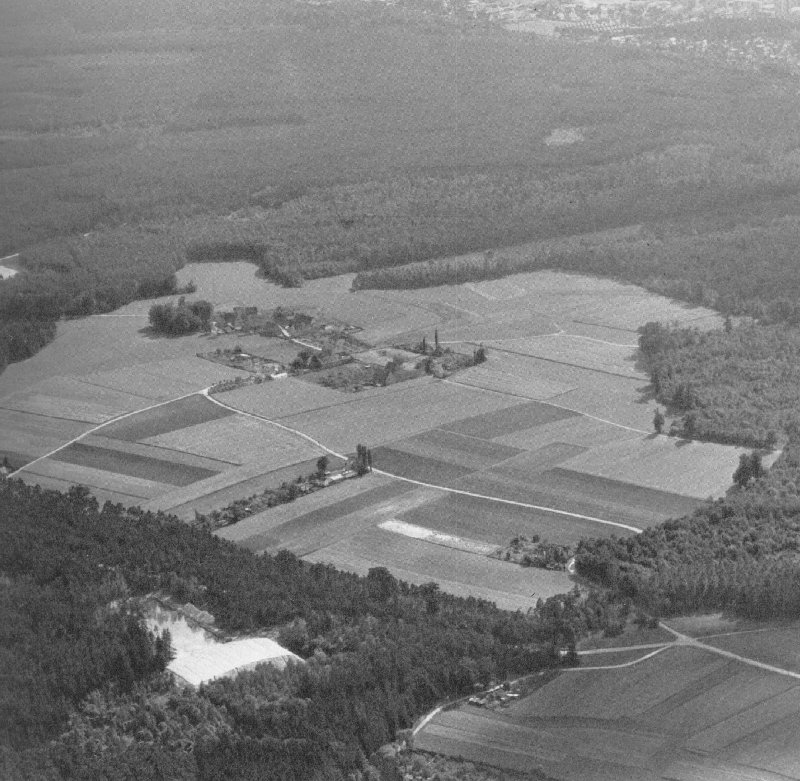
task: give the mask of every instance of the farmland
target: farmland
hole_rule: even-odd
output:
[[[489,712],[468,706],[439,714],[417,737],[416,748],[511,769],[538,771],[548,776],[572,781],[606,779],[653,781],[657,779],[742,778],[798,778],[795,743],[790,736],[800,710],[797,680],[759,670],[699,649],[674,647],[627,668],[565,672],[516,703]],[[585,664],[594,664],[603,654],[586,657]]]
[[[66,323],[54,344],[0,377],[0,388],[14,372],[24,387],[0,399],[0,415],[13,416],[18,428],[30,420],[57,421],[52,415],[73,416],[76,422],[58,421],[72,437],[44,439],[33,455],[40,455],[85,431],[85,425],[101,425],[82,440],[32,467],[25,479],[60,486],[82,481],[101,497],[173,512],[188,520],[313,471],[322,449],[291,431],[304,433],[335,453],[351,454],[359,441],[371,448],[374,466],[395,478],[373,490],[337,487],[296,499],[289,507],[267,510],[219,532],[256,551],[287,548],[305,557],[362,572],[381,565],[416,583],[434,580],[455,593],[482,595],[513,607],[530,605],[530,594],[549,595],[572,586],[567,574],[524,567],[457,549],[488,550],[522,534],[573,547],[581,538],[625,533],[692,510],[700,500],[726,490],[739,452],[733,448],[685,443],[648,434],[652,416],[632,354],[635,335],[620,319],[617,309],[632,304],[684,321],[714,322],[709,310],[687,309],[628,285],[551,272],[518,275],[502,280],[411,291],[349,291],[350,276],[313,280],[300,289],[280,289],[254,275],[253,265],[205,263],[182,268],[178,282],[196,281],[197,294],[221,305],[290,306],[363,328],[358,337],[382,349],[422,338],[458,341],[467,350],[488,343],[488,361],[443,380],[427,377],[350,394],[293,378],[242,387],[219,396],[225,408],[198,394],[167,401],[242,372],[197,358],[192,352],[232,347],[234,339],[253,354],[295,354],[299,347],[284,340],[245,335],[151,340],[140,329],[147,302],[128,305],[116,316]],[[84,373],[62,373],[60,342],[75,353]],[[98,338],[97,350],[80,352],[77,345],[91,336]],[[454,549],[438,543],[449,538],[467,541]],[[119,342],[104,341],[98,322]],[[419,528],[416,538],[397,531]],[[433,486],[420,489],[407,479]]]

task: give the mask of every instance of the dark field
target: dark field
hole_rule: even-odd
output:
[[[376,488],[303,515],[270,530],[269,541],[265,538],[260,541],[264,547],[281,548],[282,544],[293,538],[306,535],[310,532],[320,531],[330,522],[342,517],[368,508],[376,504],[398,496],[413,489],[412,485],[398,480],[387,485]]]
[[[499,545],[507,545],[514,536],[523,535],[529,537],[538,534],[546,541],[559,544],[574,545],[582,538],[603,536],[623,531],[618,529],[579,519],[456,494],[449,494],[441,499],[410,510],[398,516],[399,520],[456,536],[482,540]]]
[[[523,452],[516,448],[501,444],[464,436],[440,429],[435,429],[393,443],[393,449],[424,457],[446,462],[469,469],[480,469],[502,462]]]
[[[490,439],[514,433],[543,424],[575,416],[577,413],[537,402],[530,402],[510,408],[465,419],[441,426],[445,430],[467,436]]]
[[[374,468],[392,474],[427,483],[449,485],[472,470],[468,467],[401,451],[386,447],[379,447],[372,450]]]
[[[536,474],[534,479],[508,474],[500,468],[467,475],[456,482],[453,487],[486,495],[553,508],[631,525],[642,528],[670,518],[682,517],[699,505],[700,501],[663,492],[556,468]]]
[[[217,405],[200,395],[193,395],[188,397],[153,408],[108,425],[101,430],[103,436],[123,440],[136,441],[178,430],[190,426],[226,417],[234,413]]]
[[[53,456],[54,460],[155,481],[177,486],[184,486],[212,476],[219,473],[211,470],[165,460],[88,445],[79,442],[70,445]]]

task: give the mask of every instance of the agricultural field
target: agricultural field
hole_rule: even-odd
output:
[[[516,473],[501,466],[472,474],[458,480],[454,487],[487,496],[493,496],[627,524],[640,529],[673,517],[681,517],[689,513],[699,504],[698,500],[666,492],[637,486],[629,483],[590,476],[558,467],[540,472],[534,476]]]
[[[463,417],[516,406],[521,400],[487,393],[425,378],[398,384],[369,395],[358,394],[347,403],[282,418],[281,423],[301,431],[339,452],[350,452],[358,441],[373,446],[419,433]]]
[[[730,487],[732,475],[737,466],[740,453],[749,452],[741,448],[650,435],[621,442],[610,443],[601,449],[593,449],[564,462],[562,466],[574,471],[615,480],[621,480],[641,486],[702,499],[709,497],[718,498]],[[778,453],[768,454],[764,462],[768,468],[775,459]]]
[[[39,382],[24,391],[15,393],[0,399],[0,406],[4,409],[14,410],[41,416],[73,420],[94,424],[102,423],[122,413],[132,411],[153,403],[149,397],[128,392],[105,388],[74,377],[58,377]]]
[[[800,626],[795,623],[785,626],[773,626],[756,629],[740,629],[730,634],[708,635],[703,638],[703,642],[718,648],[728,651],[771,665],[777,666],[800,673],[800,645],[797,640],[800,635]]]
[[[376,495],[371,493],[374,489],[397,482],[390,478],[373,473],[356,480],[348,480],[331,486],[323,492],[316,492],[300,497],[293,502],[275,507],[244,519],[233,525],[219,529],[214,532],[219,537],[238,543],[249,549],[261,553],[276,544],[276,537],[269,534],[273,529],[284,526],[295,519],[318,512],[322,513],[321,522],[317,525],[320,529],[326,520],[334,520],[359,509],[360,505],[354,506],[343,503],[365,493],[371,494],[367,502],[367,507],[374,499]],[[404,486],[404,490],[412,490],[412,486],[398,482],[397,486]]]
[[[555,362],[586,368],[600,372],[628,377],[637,377],[646,380],[646,374],[636,369],[638,349],[636,344],[620,344],[567,334],[537,336],[532,338],[508,338],[501,341],[486,340],[486,348],[497,348],[509,353],[542,358]]]
[[[227,392],[220,396],[221,401],[242,411],[277,420],[308,411],[330,407],[334,405],[347,403],[353,400],[351,396],[307,382],[290,377],[284,379],[247,386]]]
[[[569,590],[572,584],[566,573],[530,568],[524,568],[481,555],[470,553],[378,528],[372,527],[306,555],[307,560],[332,564],[342,569],[365,575],[371,567],[384,566],[404,580],[418,584],[434,581],[444,590],[461,596],[469,595],[490,599],[503,608],[524,610],[535,605],[537,598],[546,598]]]
[[[19,467],[28,462],[45,454],[80,435],[89,429],[89,424],[77,421],[48,417],[5,409],[0,409],[0,459],[7,457],[13,467]]]
[[[799,685],[795,679],[754,668],[693,647],[674,647],[633,665],[618,669],[565,671],[525,698],[496,710],[480,710],[469,705],[437,715],[416,737],[415,748],[486,763],[507,769],[536,770],[549,777],[565,781],[655,781],[663,779],[744,779],[800,778],[800,746],[796,739],[797,719],[800,714]],[[593,666],[598,659],[609,654],[582,656],[582,665]]]
[[[398,515],[397,519],[443,533],[478,539],[497,545],[506,545],[516,536],[523,535],[530,538],[538,534],[542,539],[556,544],[575,545],[581,538],[603,536],[624,531],[615,527],[601,525],[591,521],[460,494],[446,493],[440,498]]]
[[[189,397],[151,408],[139,413],[111,423],[102,428],[102,436],[129,441],[138,441],[230,416],[234,413],[215,404],[198,393]]]
[[[267,423],[244,415],[234,414],[141,439],[144,443],[157,447],[221,460],[236,464],[258,462],[267,471],[320,456],[322,451],[299,437]]]

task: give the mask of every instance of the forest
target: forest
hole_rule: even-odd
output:
[[[738,616],[757,619],[796,618],[800,613],[800,580],[798,576],[798,553],[800,549],[800,447],[796,444],[786,447],[768,473],[744,485],[732,488],[726,497],[706,504],[689,517],[666,522],[632,537],[582,541],[578,546],[576,561],[579,573],[624,595],[655,615],[665,616],[722,610]]]
[[[724,329],[705,331],[650,322],[639,328],[639,348],[650,377],[655,398],[678,418],[671,433],[688,438],[740,445],[753,448],[771,448],[790,437],[796,440],[800,432],[800,329],[795,325],[760,325],[744,323],[735,326],[729,318]]]
[[[408,586],[380,567],[361,577],[302,562],[287,551],[259,557],[169,516],[98,502],[80,487],[63,494],[7,480],[0,481],[0,557],[4,675],[0,680],[3,734],[0,740],[0,774],[4,779],[79,778],[263,778],[288,780],[369,778],[368,756],[440,700],[472,692],[473,685],[561,665],[560,648],[571,648],[586,633],[617,625],[628,608],[595,594],[572,593],[538,603],[528,614],[505,612],[482,600],[457,598],[440,592],[436,585]],[[231,634],[277,629],[280,642],[307,660],[280,673],[268,668],[204,686],[195,692],[171,688],[161,672],[169,655],[169,639],[142,631],[131,599],[161,589],[213,613],[222,629]]]

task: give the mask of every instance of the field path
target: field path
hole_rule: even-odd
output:
[[[7,476],[12,478],[35,464],[52,456],[64,449],[90,435],[95,433],[106,426],[137,414],[175,402],[192,396],[198,393],[205,393],[205,391],[193,391],[181,396],[163,401],[138,409],[124,413],[103,422],[89,429],[67,442],[29,462]]]
[[[597,649],[589,649],[577,652],[580,657],[594,655],[609,654],[639,650],[647,650],[651,652],[633,660],[618,664],[608,665],[569,667],[564,668],[564,672],[574,672],[618,669],[633,666],[669,648],[684,646],[690,646],[769,672],[800,680],[800,673],[772,665],[704,643],[697,639],[676,630],[663,622],[659,622],[660,626],[676,638],[671,642],[612,647]],[[732,635],[745,634],[755,631],[768,631],[764,629],[757,630],[745,630],[722,633],[726,636]]]
[[[374,473],[389,477],[422,487],[436,489],[441,491],[528,509],[548,512],[566,517],[579,519],[620,528],[636,533],[641,533],[642,529],[634,526],[595,517],[544,506],[486,495],[426,482],[394,474],[378,469],[372,469]],[[233,412],[254,418],[271,424],[283,430],[301,437],[322,450],[336,457],[346,460],[347,456],[331,449],[319,441],[296,429],[287,426],[269,418],[242,410],[222,402],[210,395],[207,389],[200,392],[214,403]]]
[[[697,639],[679,632],[662,621],[659,625],[676,637],[676,641],[669,645],[686,645],[693,646],[712,653],[770,672],[800,680],[800,673],[799,673],[742,656],[738,654],[704,643]],[[735,631],[728,634],[737,634]]]

